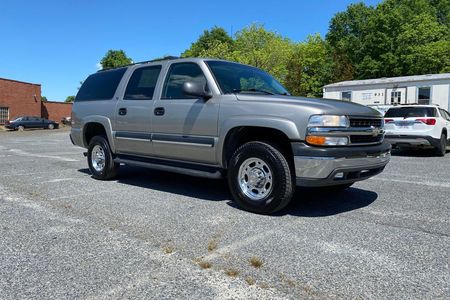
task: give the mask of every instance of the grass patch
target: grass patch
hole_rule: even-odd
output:
[[[250,276],[248,276],[245,278],[245,282],[246,281],[248,285],[254,285],[256,281],[255,280],[255,279]]]
[[[207,248],[209,252],[212,252],[216,250],[218,246],[218,242],[215,240],[210,240],[208,244],[208,247]]]
[[[170,245],[166,245],[163,249],[163,251],[165,254],[169,254],[173,253],[175,249],[174,248],[174,247]]]
[[[263,264],[263,262],[259,257],[253,256],[255,257],[251,257],[249,261],[252,266],[256,268],[260,268]]]
[[[212,267],[212,264],[209,262],[205,261],[201,261],[197,264],[203,269],[208,269]]]
[[[230,277],[236,277],[239,273],[239,271],[235,269],[229,268],[227,269],[225,269],[225,274],[229,276]]]

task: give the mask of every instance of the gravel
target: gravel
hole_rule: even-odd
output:
[[[0,133],[0,299],[30,298],[37,299],[82,298],[211,299],[293,299],[366,298],[423,299],[450,298],[449,246],[450,238],[450,152],[443,159],[423,151],[397,152],[384,172],[372,179],[357,183],[345,192],[334,194],[316,190],[298,189],[294,201],[283,211],[273,216],[263,216],[249,213],[236,208],[224,180],[209,180],[127,166],[122,166],[118,180],[102,182],[91,178],[81,149],[70,145],[67,129]],[[251,261],[262,263],[256,267]]]

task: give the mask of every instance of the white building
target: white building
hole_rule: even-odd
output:
[[[449,110],[450,106],[450,73],[437,74],[397,77],[362,80],[348,81],[335,83],[324,86],[323,93],[323,98],[346,100],[366,105],[380,105],[403,104],[417,103],[422,104],[437,104],[445,109]]]

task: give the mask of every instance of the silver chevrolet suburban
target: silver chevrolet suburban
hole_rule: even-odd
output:
[[[89,167],[94,179],[107,180],[116,177],[120,164],[135,165],[196,176],[215,178],[227,177],[234,200],[243,209],[257,213],[268,214],[283,209],[292,199],[296,186],[321,187],[338,190],[347,188],[355,182],[381,173],[390,159],[390,145],[384,141],[384,124],[382,116],[375,110],[365,106],[343,101],[294,97],[278,82],[266,72],[250,66],[222,60],[193,58],[181,59],[171,57],[166,59],[138,63],[119,68],[100,71],[89,76],[84,82],[77,95],[73,106],[70,138],[74,144],[88,149],[86,154]]]

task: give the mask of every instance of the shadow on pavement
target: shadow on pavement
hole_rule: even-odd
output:
[[[392,156],[409,157],[436,157],[438,156],[434,153],[434,149],[416,149],[412,148],[408,149],[409,148],[405,148],[403,149],[393,149],[391,153]],[[447,153],[449,152],[447,149]]]
[[[117,181],[119,183],[191,197],[201,200],[216,201],[222,201],[226,200],[228,205],[238,209],[238,207],[231,201],[232,197],[226,180],[218,180],[201,178],[160,171],[137,167],[126,166],[122,166]],[[338,192],[327,192],[322,189],[316,189],[298,188],[291,203],[288,207],[279,212],[275,213],[273,216],[293,215],[307,217],[318,217],[329,216],[361,208],[369,205],[376,200],[378,196],[375,192],[354,188],[350,188],[346,190]],[[89,169],[79,169],[80,173],[90,174]]]

